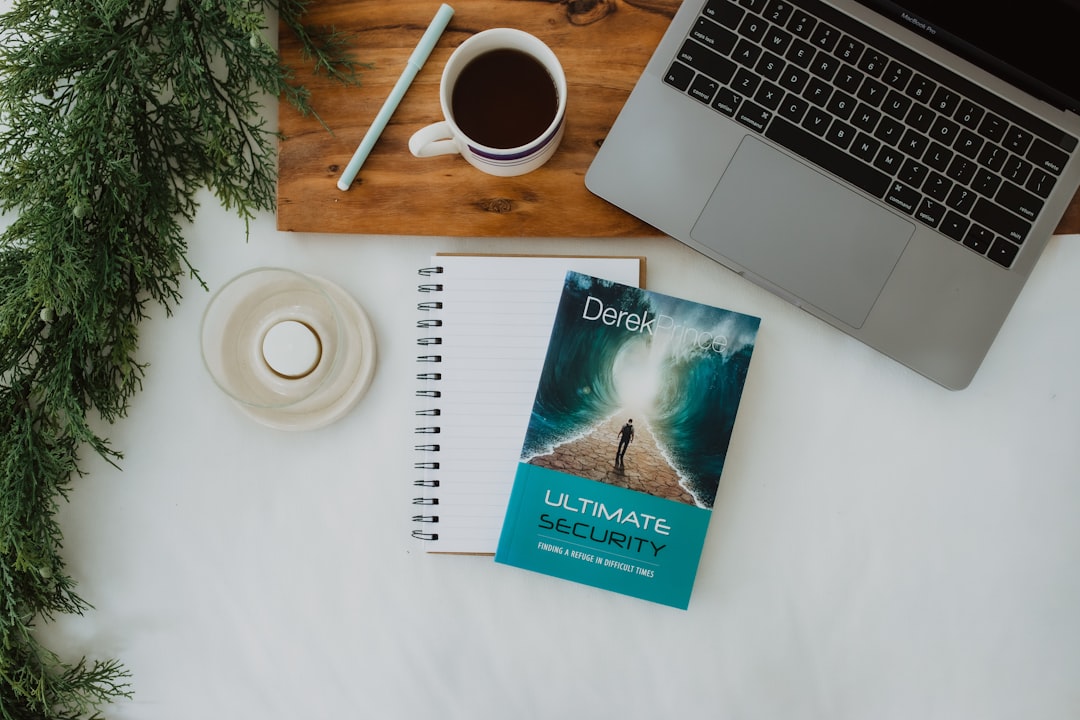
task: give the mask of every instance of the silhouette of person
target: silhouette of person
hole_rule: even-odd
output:
[[[619,438],[619,442],[615,461],[617,466],[623,465],[623,457],[628,446],[633,439],[634,435],[633,419],[629,419],[627,423],[622,426],[618,433]]]

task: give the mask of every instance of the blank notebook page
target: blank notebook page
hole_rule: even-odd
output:
[[[568,269],[629,285],[641,286],[644,260],[639,258],[438,255],[433,258],[420,285],[417,368],[416,453],[414,480],[418,491],[413,501],[414,537],[422,539],[428,552],[494,554],[566,273]]]

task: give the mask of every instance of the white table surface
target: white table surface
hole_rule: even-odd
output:
[[[142,327],[141,356],[151,367],[126,419],[102,430],[125,455],[120,471],[91,455],[61,516],[70,569],[94,611],[48,624],[41,635],[63,654],[117,657],[133,672],[134,699],[111,708],[109,717],[154,720],[190,718],[642,718],[690,716],[803,719],[1075,719],[1080,713],[1080,414],[1079,237],[1055,238],[972,386],[958,393],[942,389],[671,240],[511,240],[299,235],[276,232],[272,215],[258,217],[246,242],[243,225],[208,198],[188,236],[191,260],[213,290],[250,267],[275,264],[322,275],[344,287],[372,315],[378,340],[379,365],[371,390],[347,417],[319,431],[292,433],[268,429],[249,420],[217,389],[201,365],[197,327],[210,295],[190,281],[172,317],[160,312]],[[763,322],[691,605],[684,612],[495,564],[489,557],[429,556],[410,538],[416,272],[435,251],[621,252],[647,255],[649,288],[760,315]]]
[[[91,454],[61,515],[69,569],[93,611],[44,625],[41,638],[65,657],[116,657],[131,670],[134,698],[111,707],[106,716],[120,720],[355,718],[720,718],[806,720],[1074,720],[1080,716],[1080,309],[1080,236],[1054,238],[971,387],[958,393],[942,389],[669,239],[630,240],[403,238],[279,233],[270,213],[256,218],[246,241],[243,224],[206,195],[198,219],[187,231],[190,259],[213,291],[244,270],[271,264],[322,275],[344,287],[372,316],[378,341],[379,366],[370,392],[346,418],[315,432],[291,433],[264,428],[240,412],[215,386],[201,365],[197,327],[211,295],[187,281],[181,305],[143,324],[140,355],[150,369],[126,419],[101,430],[125,455],[119,471]],[[430,556],[411,538],[416,272],[437,251],[645,254],[649,288],[758,315],[764,318],[690,608],[685,612],[495,564],[489,557]]]

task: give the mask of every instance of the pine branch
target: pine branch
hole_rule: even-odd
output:
[[[356,83],[361,65],[348,58],[346,37],[332,30],[311,30],[302,23],[308,3],[295,0],[15,0],[12,10],[0,16],[0,211],[17,216],[0,237],[0,719],[95,717],[106,704],[131,694],[127,670],[116,660],[66,662],[35,640],[34,623],[89,609],[65,568],[56,509],[80,474],[79,452],[87,446],[115,465],[123,454],[93,429],[95,417],[111,423],[124,416],[147,371],[138,358],[139,327],[153,305],[172,312],[186,276],[202,281],[188,260],[183,228],[197,213],[196,193],[204,187],[246,221],[275,206],[277,137],[261,119],[261,97],[278,96],[311,114],[310,96],[263,38],[271,13],[296,34],[315,69],[346,83]]]

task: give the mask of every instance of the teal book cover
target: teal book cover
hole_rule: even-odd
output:
[[[756,340],[760,318],[571,272],[565,281],[495,557],[498,562],[683,609],[687,609]]]

